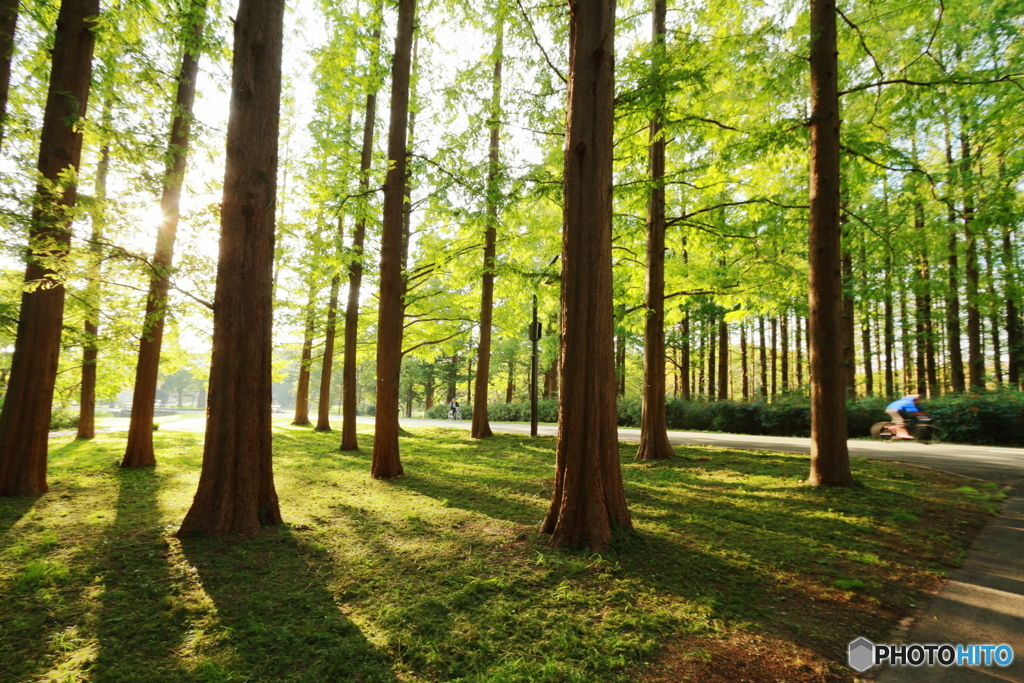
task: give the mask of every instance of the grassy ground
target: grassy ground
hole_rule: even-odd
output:
[[[546,511],[553,475],[553,439],[504,436],[475,443],[463,430],[419,429],[401,439],[407,476],[391,482],[370,480],[368,451],[342,455],[336,449],[339,436],[281,425],[275,426],[275,477],[286,527],[259,536],[180,541],[173,537],[195,490],[201,458],[201,433],[163,430],[154,434],[159,464],[155,470],[120,471],[125,434],[104,434],[92,442],[51,441],[50,492],[38,499],[0,499],[0,681],[196,681],[525,682],[600,681],[852,681],[844,665],[846,643],[859,635],[883,641],[900,618],[912,613],[958,560],[996,505],[999,490],[941,474],[856,460],[856,488],[820,490],[805,486],[805,456],[678,447],[676,460],[652,465],[632,463],[636,445],[621,445],[625,483],[637,533],[620,535],[604,555],[550,550],[535,529]]]

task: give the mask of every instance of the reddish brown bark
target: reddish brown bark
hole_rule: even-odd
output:
[[[811,107],[810,130],[809,314],[811,422],[811,461],[809,481],[812,485],[849,485],[853,483],[847,446],[847,425],[845,401],[846,379],[843,364],[844,327],[842,302],[840,200],[840,124],[837,70],[836,4],[834,0],[810,0],[810,73]]]
[[[609,546],[613,528],[632,529],[624,494],[619,459],[615,394],[611,241],[612,138],[613,126],[615,3],[611,0],[570,1],[570,68],[564,169],[564,205],[563,220],[559,426],[554,493],[541,532],[552,534],[549,544],[555,547],[589,547],[597,552]]]
[[[66,258],[71,236],[67,213],[76,203],[76,185],[62,183],[59,176],[70,169],[76,176],[80,165],[82,136],[79,124],[86,111],[90,83],[94,40],[92,22],[99,9],[97,0],[64,0],[60,7],[54,41],[50,81],[40,138],[38,172],[54,189],[38,186],[30,227],[25,282],[37,287],[22,294],[15,346],[3,408],[0,412],[0,495],[36,496],[48,490],[46,479],[48,432],[59,356],[65,288],[55,277],[53,266]]]
[[[99,289],[102,229],[104,221],[107,181],[110,165],[110,143],[105,143],[101,150],[101,156],[97,168],[95,195],[99,210],[93,217],[90,248],[90,266],[89,281],[84,296],[86,311],[84,323],[83,353],[79,401],[79,416],[76,439],[91,439],[95,437],[95,397],[98,351],[97,341],[100,293]],[[104,100],[103,115],[104,123],[109,125],[111,106],[111,100],[109,96]]]
[[[1016,275],[1014,268],[1013,227],[1009,225],[1004,227],[1002,246],[1002,253],[1006,283],[1005,288],[1005,313],[1007,340],[1008,366],[1007,370],[1008,374],[1007,380],[1011,387],[1020,387],[1021,381],[1021,374],[1020,369],[1022,353],[1021,336],[1022,338],[1021,321],[1017,306],[1018,287]]]
[[[729,400],[729,359],[728,336],[728,326],[724,316],[719,320],[718,331],[718,400]]]
[[[682,338],[682,342],[680,356],[680,381],[682,385],[683,400],[689,400],[691,397],[691,384],[690,351],[691,347],[690,340],[690,322],[689,313],[687,312],[680,323],[680,329]]]
[[[315,431],[324,432],[332,431],[329,420],[331,385],[333,366],[338,298],[340,286],[340,276],[336,274],[332,279],[328,308],[328,312],[321,372],[318,405],[318,418]],[[339,233],[341,229],[341,222],[339,218]]]
[[[666,229],[664,176],[666,143],[663,133],[664,111],[660,103],[651,117],[649,139],[649,175],[652,185],[648,202],[646,255],[647,263],[645,302],[646,312],[644,335],[643,398],[640,442],[636,457],[638,461],[659,460],[674,457],[674,452],[668,440],[665,406],[665,388],[664,273],[665,236]],[[652,75],[658,84],[664,56],[666,0],[653,0],[652,15],[652,33],[653,40]]]
[[[496,20],[496,41],[494,51],[494,66],[493,70],[489,152],[489,164],[487,180],[487,226],[485,231],[480,320],[478,345],[475,393],[473,399],[471,434],[472,438],[484,438],[494,436],[488,421],[488,390],[489,386],[493,307],[494,274],[496,251],[496,235],[498,219],[500,157],[499,153],[503,48],[504,28],[503,18],[500,14]]]
[[[768,395],[768,368],[765,325],[763,317],[758,317],[758,326],[760,346],[759,350],[760,370],[760,394],[763,399],[767,399]]]
[[[515,388],[515,372],[516,364],[515,359],[510,359],[508,363],[508,380],[506,390],[506,403],[511,403],[513,399]]]
[[[271,446],[271,370],[272,290],[284,1],[280,0],[241,0],[235,21],[231,104],[227,135],[227,155],[221,216],[221,233],[214,307],[213,349],[209,383],[208,416],[202,470],[195,499],[178,532],[178,536],[257,533],[263,526],[278,525],[281,519],[273,478]]]
[[[6,117],[14,43],[20,0],[0,0],[0,145],[2,143],[6,127]]]
[[[137,364],[127,444],[121,467],[152,466],[156,464],[152,438],[155,397],[158,386],[160,358],[177,227],[179,219],[180,201],[187,161],[200,46],[205,21],[206,5],[203,0],[195,0],[184,23],[182,60],[179,72],[168,147],[169,161],[164,173],[164,187],[161,200],[162,221],[158,229]]]
[[[404,311],[403,250],[403,229],[407,160],[407,129],[409,109],[412,48],[416,5],[415,0],[399,0],[395,47],[392,68],[392,87],[388,147],[388,169],[385,183],[381,247],[377,358],[377,371],[375,432],[371,475],[376,478],[391,478],[401,476],[404,472],[399,455],[399,385],[402,353],[401,349]]]
[[[971,166],[972,162],[971,143],[968,135],[965,130],[961,135],[961,175],[964,192],[963,224],[966,248],[965,255],[966,259],[965,268],[968,348],[968,385],[971,390],[978,390],[984,388],[985,380],[985,371],[982,344],[981,317],[979,295],[979,281],[980,277],[977,238],[973,223],[975,214]]]
[[[315,296],[315,288],[311,286],[306,309],[306,321],[296,387],[295,410],[292,425],[305,426],[310,424],[308,413],[308,403],[313,336],[314,329],[313,308]]]
[[[843,333],[843,354],[844,373],[848,398],[856,398],[856,360],[855,337],[855,318],[856,310],[853,292],[853,276],[852,255],[845,249],[842,253],[842,267],[844,292],[842,300],[843,309],[842,313]]]
[[[790,363],[789,354],[789,339],[788,312],[784,310],[779,316],[780,336],[780,351],[781,355],[780,360],[781,382],[782,391],[785,392],[789,390],[789,367]]]
[[[954,393],[963,393],[966,388],[966,379],[964,371],[962,353],[960,300],[959,295],[958,228],[953,185],[950,181],[947,185],[947,219],[949,227],[948,255],[948,289],[946,307],[947,317],[946,324],[951,386]],[[945,134],[947,170],[952,177],[954,160],[952,144],[949,131],[947,126]]]
[[[740,341],[741,353],[741,371],[742,373],[741,388],[742,397],[744,401],[748,400],[750,396],[749,387],[749,378],[748,351],[746,329],[745,323],[741,323],[740,326],[741,337]]]
[[[359,302],[363,269],[362,259],[366,228],[365,209],[357,219],[353,234],[352,249],[352,261],[349,267],[349,289],[345,314],[342,380],[342,439],[340,447],[342,451],[358,450],[358,442],[356,434],[356,413],[357,407],[356,384],[356,372]],[[369,172],[372,162],[373,145],[376,116],[376,91],[367,95],[365,110],[360,169],[361,176],[360,187],[362,194],[369,190]]]

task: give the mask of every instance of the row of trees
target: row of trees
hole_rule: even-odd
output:
[[[297,404],[311,392],[313,358],[320,357],[318,429],[328,430],[335,354],[341,355],[342,449],[355,449],[356,368],[375,363],[373,477],[399,477],[402,367],[428,366],[472,339],[473,437],[488,437],[487,402],[501,347],[522,338],[533,296],[547,331],[548,390],[557,385],[560,404],[555,493],[543,528],[557,545],[605,547],[614,528],[631,526],[619,476],[615,399],[637,376],[644,404],[640,459],[670,458],[663,405],[668,391],[756,397],[807,384],[812,408],[811,484],[850,484],[843,406],[849,393],[894,393],[910,386],[930,395],[1020,382],[1019,189],[1023,160],[1015,125],[1021,106],[1020,8],[1008,1],[985,6],[889,7],[812,0],[809,13],[726,6],[678,9],[670,22],[666,2],[617,8],[608,0],[533,7],[496,1],[485,7],[341,4],[320,7],[327,35],[310,56],[311,91],[282,96],[283,2],[242,0],[233,24],[231,98],[222,193],[214,212],[195,211],[193,223],[219,215],[221,233],[215,279],[199,252],[175,262],[176,236],[194,130],[210,149],[218,136],[193,113],[201,59],[225,54],[221,9],[202,0],[167,5],[163,32],[142,12],[66,0],[52,25],[44,11],[15,51],[23,73],[43,62],[52,35],[48,101],[27,87],[16,102],[16,122],[44,118],[39,137],[22,125],[8,156],[37,142],[39,185],[30,202],[12,194],[10,216],[31,205],[32,219],[7,225],[26,261],[11,368],[0,424],[0,492],[29,496],[45,491],[45,427],[61,362],[61,328],[79,325],[82,437],[88,437],[96,380],[118,343],[137,353],[134,402],[124,467],[153,465],[152,412],[165,330],[213,315],[208,431],[199,491],[180,533],[246,533],[280,522],[269,451],[275,324],[300,355]],[[162,216],[152,256],[112,227],[146,186],[160,196]],[[130,326],[102,303],[134,286],[137,321]],[[479,47],[479,58],[444,55],[445,30]],[[118,74],[134,62],[165,99],[163,104]],[[76,209],[79,179],[91,173],[95,191]],[[377,135],[378,109],[386,109],[387,136]],[[86,118],[90,83],[100,94]],[[90,167],[82,171],[83,130]],[[384,35],[396,36],[388,59]]]

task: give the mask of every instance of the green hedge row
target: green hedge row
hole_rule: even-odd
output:
[[[810,435],[810,409],[807,404],[796,401],[774,403],[723,401],[687,401],[670,399],[665,403],[668,428],[672,430],[714,431],[758,435],[806,437]],[[999,445],[1024,445],[1024,393],[1016,391],[999,391],[941,397],[923,402],[923,408],[943,431],[943,441],[970,444]],[[878,398],[864,398],[847,403],[848,434],[850,438],[866,437],[873,423],[888,419],[884,410],[889,400]],[[531,405],[527,402],[489,404],[489,420],[496,422],[529,422]],[[642,407],[639,399],[620,399],[618,403],[619,427],[639,427]],[[557,423],[557,400],[539,401],[538,416],[540,422]],[[448,406],[439,403],[427,411],[427,417],[445,420]],[[463,420],[471,419],[471,405],[462,405]]]

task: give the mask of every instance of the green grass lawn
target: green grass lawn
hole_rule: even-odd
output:
[[[897,621],[920,607],[948,567],[956,565],[1002,494],[998,489],[923,470],[855,460],[858,488],[819,490],[806,485],[806,456],[679,447],[676,460],[655,464],[634,464],[635,445],[621,444],[625,486],[637,533],[618,535],[611,551],[601,555],[548,549],[537,527],[547,508],[553,480],[554,439],[502,435],[478,443],[461,430],[418,429],[401,438],[406,477],[382,482],[368,477],[370,433],[362,433],[363,452],[338,453],[338,436],[277,424],[275,428],[275,478],[286,526],[254,538],[234,537],[180,541],[172,537],[194,494],[201,462],[202,433],[161,430],[154,435],[159,465],[155,470],[120,471],[125,434],[104,434],[91,442],[51,440],[50,492],[37,499],[0,499],[0,681],[185,681],[546,682],[739,680],[733,669],[748,666],[750,680],[853,681],[844,665],[846,643],[859,635],[884,641]]]

